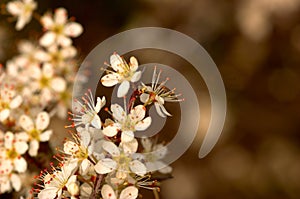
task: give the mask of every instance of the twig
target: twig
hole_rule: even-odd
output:
[[[157,189],[153,189],[153,192],[155,199],[160,199],[160,197]]]
[[[90,197],[90,199],[95,199],[98,193],[98,191],[100,188],[103,177],[103,176],[104,175],[101,174],[97,175],[97,176],[94,188],[92,193]]]

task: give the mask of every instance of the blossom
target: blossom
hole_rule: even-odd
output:
[[[0,170],[0,194],[3,193],[11,191],[12,188],[17,191],[19,191],[21,188],[21,180],[18,174],[12,172],[11,161],[6,159],[1,159]]]
[[[32,16],[32,12],[36,9],[37,5],[37,4],[35,1],[31,0],[14,0],[16,1],[9,2],[7,5],[7,11],[14,16],[17,17],[16,30],[20,30],[30,21]]]
[[[25,159],[20,155],[22,155],[28,150],[28,146],[26,142],[20,140],[11,132],[6,132],[4,136],[4,147],[0,147],[0,158],[1,162],[6,160],[9,162],[6,162],[8,167],[12,167],[10,168],[21,173],[26,171],[27,167],[27,163]]]
[[[161,173],[167,174],[172,172],[172,168],[164,163],[162,160],[166,155],[167,153],[167,147],[161,144],[153,144],[149,138],[142,138],[141,141],[141,143],[144,149],[143,152],[143,156],[141,156],[143,160],[144,163],[145,161],[145,167],[146,165],[148,171],[154,171],[158,170]]]
[[[43,183],[44,183],[44,189],[41,190],[38,194],[38,198],[42,199],[46,198],[48,199],[61,198],[63,191],[64,188],[67,188],[67,190],[71,190],[74,182],[75,184],[77,177],[74,173],[76,171],[77,165],[73,163],[69,162],[66,162],[58,169],[52,166],[53,173],[44,173],[41,175]]]
[[[36,156],[39,148],[39,142],[44,142],[49,140],[51,135],[52,135],[52,130],[46,130],[50,122],[50,118],[47,112],[40,112],[37,116],[34,124],[33,120],[30,117],[26,115],[22,115],[19,119],[19,123],[25,132],[18,133],[18,137],[23,140],[28,141],[29,141],[30,144],[29,149],[29,155],[34,156]]]
[[[2,122],[4,121],[10,116],[11,110],[18,108],[21,104],[23,99],[22,98],[21,96],[17,94],[15,86],[11,84],[0,82],[0,122]]]
[[[55,43],[62,46],[69,46],[72,44],[72,40],[68,37],[77,37],[81,34],[83,30],[82,26],[78,23],[74,22],[68,22],[66,9],[62,8],[59,8],[55,10],[54,16],[51,15],[53,14],[48,13],[41,17],[41,23],[46,31],[46,33],[41,37],[39,42],[43,46],[48,47]]]
[[[113,189],[110,185],[106,184],[102,186],[101,193],[103,199],[118,199],[116,198],[123,199],[136,199],[138,196],[138,189],[134,186],[129,186],[123,189],[121,192],[119,197],[116,196],[118,195],[117,191],[113,190]]]
[[[94,100],[94,99],[92,95],[91,90],[89,89],[87,94],[86,92],[84,97],[82,97],[83,102],[82,104],[79,100],[75,100],[76,104],[79,107],[75,107],[75,113],[69,113],[73,118],[74,123],[70,126],[76,126],[83,125],[87,128],[91,125],[98,129],[102,128],[101,127],[101,122],[100,118],[98,114],[102,107],[105,105],[106,101],[105,97],[99,98],[101,97],[97,97],[97,101],[96,106]]]
[[[137,151],[138,144],[136,139],[135,139],[130,142],[125,143],[121,143],[121,147],[118,147],[112,142],[107,141],[103,142],[102,146],[103,148],[111,157],[107,157],[100,160],[98,162],[94,167],[96,172],[100,174],[105,174],[110,173],[114,171],[116,171],[116,177],[119,179],[126,179],[129,173],[134,173],[138,175],[142,176],[146,174],[146,168],[144,164],[138,160],[133,159],[132,155]]]
[[[33,92],[40,91],[41,93],[41,101],[43,104],[47,103],[52,100],[55,96],[56,93],[60,93],[66,90],[66,81],[61,77],[55,74],[55,73],[54,69],[52,65],[48,63],[44,63],[42,67],[42,69],[38,67],[32,67],[31,74],[32,79],[35,81],[31,82],[30,86]]]
[[[148,86],[142,83],[142,87],[139,89],[143,92],[142,93],[140,97],[141,102],[145,103],[147,105],[153,103],[155,107],[158,114],[162,117],[171,116],[171,114],[165,109],[164,104],[166,102],[174,102],[183,101],[183,99],[178,99],[178,97],[182,95],[180,94],[175,95],[174,90],[176,89],[168,90],[165,86],[166,82],[169,80],[168,78],[164,81],[159,84],[158,83],[161,74],[161,70],[157,75],[156,71],[156,67],[155,67],[152,78],[151,86]]]
[[[136,58],[131,56],[129,65],[127,64],[125,60],[121,58],[118,54],[114,53],[114,54],[110,56],[110,65],[114,71],[108,70],[107,71],[108,74],[102,77],[101,80],[102,84],[107,87],[110,87],[120,83],[117,94],[118,97],[122,97],[126,95],[130,87],[130,85],[129,81],[133,82],[137,82],[140,79],[141,75],[141,71],[137,71],[138,67],[138,62]]]
[[[135,107],[131,110],[129,114],[126,113],[122,107],[117,104],[112,104],[111,107],[112,115],[115,120],[115,123],[113,123],[103,128],[103,132],[106,136],[111,137],[115,136],[118,132],[120,130],[122,131],[121,138],[122,142],[126,142],[131,141],[134,137],[134,132],[137,131],[142,131],[146,129],[150,126],[151,122],[151,117],[148,117],[144,118],[146,113],[146,109],[143,105],[139,105]]]

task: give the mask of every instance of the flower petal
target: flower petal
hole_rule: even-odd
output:
[[[58,8],[55,10],[54,17],[54,22],[57,24],[61,25],[66,23],[67,21],[67,10],[64,8]]]
[[[30,143],[29,150],[29,152],[28,150],[29,155],[33,157],[36,156],[39,148],[39,142],[36,140],[32,140]]]
[[[14,189],[14,190],[18,192],[19,190],[20,192],[21,186],[21,181],[20,177],[16,174],[12,173],[14,174],[11,174],[10,181],[11,179],[12,186]]]
[[[114,125],[110,125],[108,126],[103,128],[103,134],[109,137],[111,137],[115,136],[118,132],[119,129],[118,126]]]
[[[113,160],[109,158],[104,158],[106,159],[103,159],[99,161],[98,162],[94,167],[95,171],[100,174],[105,174],[109,173],[113,171],[117,168],[117,163]]]
[[[135,72],[133,76],[132,76],[130,81],[134,83],[135,82],[139,81],[141,77],[142,73],[141,71],[136,71],[138,72]]]
[[[22,115],[19,120],[19,123],[22,128],[26,131],[28,132],[34,129],[34,125],[32,119],[26,115]]]
[[[98,129],[101,129],[101,122],[100,117],[96,114],[95,114],[92,121],[91,120],[91,125]]]
[[[57,44],[59,44],[64,47],[70,46],[72,44],[72,40],[68,37],[64,35],[57,35],[56,42],[57,40]]]
[[[147,129],[151,124],[152,120],[151,117],[148,117],[143,120],[139,122],[135,125],[135,129],[138,131],[142,131]]]
[[[66,90],[66,82],[63,78],[59,77],[55,77],[57,78],[53,78],[51,82],[51,88],[56,92],[62,92]]]
[[[42,199],[46,198],[44,199],[52,199],[56,198],[57,194],[58,188],[54,187],[49,187],[44,189],[43,189],[39,192],[38,197],[38,198]]]
[[[105,141],[104,143],[103,141],[102,148],[114,157],[119,156],[120,154],[119,148],[112,142],[108,141]]]
[[[115,73],[112,73],[108,74],[104,76],[101,79],[101,83],[104,85],[102,86],[111,87],[115,85],[119,82],[120,76],[119,74]]]
[[[122,82],[119,87],[117,93],[117,97],[123,97],[127,94],[130,87],[130,83],[126,80]]]
[[[40,141],[43,142],[49,141],[50,138],[53,132],[52,130],[48,130],[40,134]]]
[[[10,107],[11,109],[15,109],[15,108],[19,107],[22,102],[23,101],[21,96],[19,95],[15,97],[10,103]]]
[[[136,173],[138,175],[142,176],[146,174],[147,170],[145,165],[139,161],[137,160],[133,160],[133,161],[129,163],[129,166],[132,172]]]
[[[149,99],[149,97],[150,95],[146,93],[142,93],[140,96],[140,99],[142,103],[146,103]]]
[[[121,57],[116,53],[114,53],[114,54],[110,56],[110,64],[114,71],[118,71],[120,70],[120,66],[124,64],[124,63]]]
[[[111,186],[110,186],[106,184],[104,185],[103,186],[101,190],[101,194],[103,199],[116,199],[116,196],[114,191]]]
[[[130,116],[131,120],[135,122],[140,121],[145,117],[146,110],[145,106],[141,105],[137,105],[139,106],[135,106],[130,112]]]
[[[6,120],[9,116],[10,114],[10,110],[9,109],[5,109],[1,111],[0,112],[0,121],[2,122]]]
[[[12,149],[13,147],[14,134],[11,132],[6,132],[5,134],[4,145],[6,149]]]
[[[131,58],[130,56],[130,67],[131,71],[136,71],[138,67],[138,62],[136,58],[132,56]]]
[[[53,44],[54,44],[56,38],[56,34],[54,32],[48,31],[40,38],[39,42],[40,44],[41,45],[47,47],[48,47]]]
[[[19,158],[15,158],[14,161],[14,166],[15,170],[21,173],[26,171],[27,167],[27,163],[25,159],[22,157],[17,157]]]
[[[22,142],[18,141],[16,142],[15,142],[14,146],[17,153],[21,155],[25,153],[28,149],[28,144],[26,142],[20,141]]]
[[[20,15],[22,11],[22,3],[19,1],[12,1],[14,2],[9,2],[7,5],[7,10],[10,14],[15,15]]]
[[[43,130],[47,128],[50,122],[50,118],[48,113],[46,112],[42,112],[38,114],[35,124],[37,129],[42,131]]]
[[[136,199],[138,196],[138,190],[137,188],[133,186],[128,186],[130,187],[125,187],[127,188],[123,189],[120,195],[119,199]]]
[[[136,152],[138,148],[138,143],[136,139],[131,140],[133,141],[127,142],[121,142],[120,145],[123,149],[124,153],[128,154],[132,154]]]
[[[71,23],[66,24],[64,31],[65,34],[71,37],[77,37],[83,32],[83,28],[79,23],[73,22],[69,22]]]
[[[117,121],[122,123],[126,118],[126,114],[124,110],[120,105],[116,104],[112,104],[111,107],[112,114],[114,119],[118,120]]]
[[[134,138],[134,133],[131,131],[123,131],[121,134],[121,142],[129,142],[133,140]]]
[[[48,30],[52,28],[54,23],[52,18],[50,14],[45,14],[45,15],[41,17],[41,23],[44,28]]]

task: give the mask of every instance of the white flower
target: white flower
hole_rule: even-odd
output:
[[[95,171],[100,174],[104,174],[111,173],[111,172],[116,171],[116,177],[119,179],[126,179],[129,174],[130,173],[134,173],[138,175],[142,176],[146,174],[146,168],[144,164],[139,161],[132,158],[132,155],[136,152],[138,145],[137,139],[133,139],[131,142],[121,143],[121,147],[117,147],[114,143],[107,141],[103,142],[102,148],[111,156],[111,158],[107,157],[100,160],[94,167]]]
[[[6,132],[4,138],[4,147],[0,149],[0,159],[5,160],[10,161],[11,170],[12,169],[21,173],[26,171],[27,167],[27,163],[25,159],[20,155],[22,155],[28,150],[28,146],[27,143],[16,138],[16,136],[11,132]]]
[[[162,117],[171,116],[171,114],[166,110],[164,106],[164,102],[176,102],[183,101],[183,99],[178,99],[178,97],[182,95],[180,94],[175,95],[174,90],[176,89],[168,90],[166,89],[165,85],[168,80],[168,78],[164,81],[159,84],[158,83],[161,74],[161,70],[157,75],[156,72],[156,67],[155,67],[152,79],[151,87],[146,85],[142,83],[142,88],[140,89],[142,93],[140,97],[141,102],[145,103],[146,105],[150,104],[154,102],[154,105],[158,114]]]
[[[7,192],[10,192],[12,188],[16,191],[20,191],[21,187],[21,180],[18,174],[12,172],[10,165],[11,165],[10,161],[2,160],[1,159],[0,172],[0,194]]]
[[[36,9],[37,5],[37,4],[35,1],[31,0],[17,0],[15,1],[9,2],[7,5],[7,11],[14,16],[16,16],[17,17],[16,30],[20,30],[30,21],[32,16],[32,12]]]
[[[97,101],[96,106],[91,91],[89,88],[88,93],[85,93],[85,97],[82,97],[83,103],[82,103],[78,100],[75,101],[78,106],[79,107],[75,107],[74,113],[69,113],[73,118],[74,123],[71,126],[71,127],[82,125],[83,125],[87,128],[91,125],[98,129],[102,128],[101,127],[101,122],[100,118],[98,114],[102,107],[105,105],[106,101],[105,97],[99,98],[101,97],[97,97]],[[66,127],[70,127],[70,126],[66,126]]]
[[[12,109],[14,109],[18,108],[21,104],[23,99],[22,98],[19,94],[18,96],[14,85],[1,82],[0,83],[0,122],[2,122],[6,120],[10,115]]]
[[[145,107],[143,105],[139,105],[135,107],[131,110],[129,114],[126,113],[122,107],[117,104],[112,104],[111,107],[112,115],[115,120],[115,123],[109,125],[103,128],[103,132],[106,136],[111,137],[115,136],[118,132],[120,130],[122,131],[121,138],[122,142],[127,142],[131,141],[134,137],[134,132],[137,131],[142,131],[146,129],[150,126],[151,122],[151,117],[147,117],[144,119],[146,111]]]
[[[129,65],[127,64],[125,60],[121,58],[118,54],[114,53],[110,58],[110,65],[114,71],[108,70],[107,71],[108,74],[102,77],[101,81],[104,86],[109,87],[113,86],[119,83],[121,83],[118,89],[117,95],[118,97],[122,97],[126,95],[130,87],[130,85],[129,81],[133,82],[137,82],[140,79],[141,75],[141,71],[137,71],[138,67],[138,62],[136,58],[131,56]]]
[[[143,148],[144,148],[143,153],[142,159],[143,159],[147,168],[147,170],[152,172],[157,170],[161,173],[167,174],[172,172],[172,167],[171,167],[167,165],[162,161],[160,160],[162,159],[166,156],[167,152],[167,147],[161,144],[154,145],[149,138],[142,138],[141,141]]]
[[[37,116],[37,117],[34,124],[32,119],[26,115],[22,115],[19,120],[20,127],[21,126],[25,132],[18,133],[18,137],[23,140],[29,141],[30,144],[29,149],[29,155],[34,156],[36,156],[39,148],[39,142],[44,142],[49,140],[51,135],[52,135],[52,130],[46,130],[49,124],[50,120],[50,118],[47,112],[40,112]]]
[[[55,94],[60,93],[66,90],[67,84],[66,86],[66,81],[61,77],[56,75],[53,66],[49,63],[44,63],[42,67],[42,69],[38,67],[32,67],[31,74],[32,77],[34,81],[31,82],[30,86],[33,92],[40,91],[41,93],[41,103],[44,105],[48,103],[50,101],[55,97]]]
[[[55,43],[62,46],[69,46],[72,44],[72,40],[68,37],[75,37],[79,36],[82,32],[83,30],[82,26],[78,23],[74,22],[68,22],[66,9],[62,8],[57,8],[59,9],[56,9],[53,18],[50,13],[44,15],[41,19],[41,23],[43,26],[47,31],[40,39],[40,45],[48,47]]]
[[[138,190],[137,188],[133,186],[129,186],[122,190],[119,197],[116,196],[118,195],[117,191],[113,190],[113,188],[109,185],[107,184],[103,185],[103,186],[101,190],[101,194],[103,198],[104,199],[136,199],[138,196]]]
[[[38,198],[43,199],[47,198],[48,199],[61,198],[62,194],[64,188],[71,189],[73,189],[72,188],[68,186],[73,186],[73,183],[76,183],[77,176],[73,175],[77,167],[77,165],[73,163],[68,162],[64,163],[62,167],[58,170],[52,166],[53,174],[47,173],[43,175],[44,189],[41,190],[38,195]]]

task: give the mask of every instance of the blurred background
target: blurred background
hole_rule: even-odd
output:
[[[300,195],[300,70],[300,0],[187,0],[183,1],[175,0],[88,0],[84,1],[74,0],[38,0],[39,10],[43,11],[61,6],[67,8],[70,16],[75,16],[76,20],[84,26],[84,34],[75,40],[75,44],[79,49],[82,60],[99,43],[109,37],[122,31],[138,27],[153,26],[168,28],[182,32],[199,42],[213,58],[222,76],[226,88],[228,111],[225,125],[221,138],[211,153],[203,159],[198,159],[198,152],[209,122],[210,112],[210,102],[206,87],[201,77],[193,77],[191,72],[185,70],[186,77],[193,85],[198,84],[195,90],[199,99],[202,116],[198,135],[193,144],[183,156],[171,165],[173,169],[173,179],[162,182],[161,199],[209,199],[213,198],[232,199],[270,198],[275,199],[298,199]],[[35,28],[40,28],[37,23],[33,23],[28,26],[20,33],[14,34],[14,24],[10,24],[5,20],[0,20],[0,62],[3,63],[17,52],[13,43],[23,37],[34,36]],[[138,58],[140,62],[168,60],[167,64],[180,67],[183,61],[175,58],[171,59],[160,51],[148,52],[133,52]],[[150,192],[142,198],[153,198]],[[175,117],[172,122],[178,122]]]

